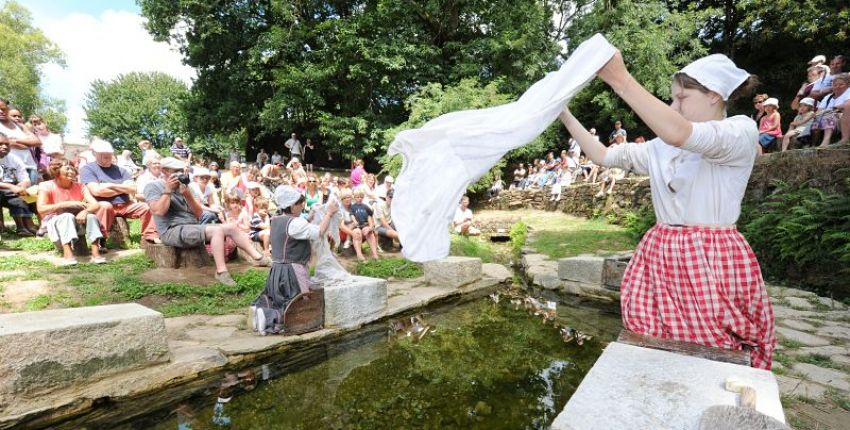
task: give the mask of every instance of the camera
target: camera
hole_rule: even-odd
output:
[[[182,173],[175,173],[171,176],[175,178],[179,181],[179,182],[185,185],[189,185],[190,183],[190,179],[188,174]]]

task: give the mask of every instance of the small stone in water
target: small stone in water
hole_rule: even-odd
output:
[[[492,407],[485,402],[483,401],[478,401],[475,406],[474,411],[475,414],[480,415],[486,416],[491,414],[492,412]]]

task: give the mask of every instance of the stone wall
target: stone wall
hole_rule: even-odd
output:
[[[559,210],[572,215],[585,217],[612,215],[618,217],[626,211],[636,211],[643,207],[651,205],[649,178],[633,176],[617,182],[613,194],[602,197],[595,197],[600,188],[599,184],[588,184],[580,182],[563,190],[561,202],[550,202],[549,187],[542,189],[503,191],[498,197],[477,203],[477,208],[508,210],[520,209]],[[752,201],[760,201],[774,189],[774,180],[780,180],[794,184],[808,183],[809,185],[830,191],[849,192],[847,182],[850,177],[850,149],[820,148],[808,148],[782,153],[773,153],[757,158],[744,199]]]
[[[544,189],[510,190],[504,191],[497,197],[481,203],[476,206],[490,209],[513,210],[518,209],[559,210],[572,215],[586,217],[612,214],[618,216],[628,210],[636,210],[643,206],[651,205],[649,179],[645,177],[629,177],[616,182],[613,194],[597,197],[601,184],[578,183],[563,190],[561,200],[557,202],[551,202],[550,186]]]

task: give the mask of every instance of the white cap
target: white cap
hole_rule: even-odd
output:
[[[195,167],[193,170],[193,176],[211,176],[209,169],[202,167]]]
[[[246,188],[251,189],[258,189],[260,188],[260,184],[259,183],[254,181],[247,182],[246,187]]]
[[[384,177],[384,182],[387,182],[394,183],[394,180],[393,176],[389,175],[388,175]]]
[[[819,63],[825,63],[826,61],[826,57],[823,55],[816,55],[815,57],[810,60],[808,64]]]
[[[181,170],[185,168],[185,163],[173,157],[165,157],[160,161],[161,168],[164,168],[177,170]]]
[[[815,101],[813,98],[809,97],[804,97],[800,102],[800,104],[808,105],[813,107],[815,105]]]
[[[732,93],[736,89],[749,78],[750,74],[744,70],[737,67],[729,58],[722,54],[713,54],[696,60],[679,71],[685,74],[699,82],[703,86],[712,91],[717,93],[726,101]]]
[[[290,207],[300,199],[302,194],[299,191],[292,187],[287,185],[281,185],[276,188],[274,196],[275,203],[276,203],[279,209],[284,209]]]
[[[107,141],[100,139],[94,139],[92,142],[90,147],[93,152],[98,153],[114,153],[114,150],[111,144]]]
[[[772,97],[767,99],[763,102],[763,106],[773,106],[778,108],[778,99]]]

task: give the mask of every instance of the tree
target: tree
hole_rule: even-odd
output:
[[[187,63],[199,72],[186,108],[194,129],[227,132],[244,126],[252,143],[264,135],[280,136],[293,131],[309,135],[321,135],[323,142],[339,155],[352,157],[375,154],[384,150],[383,131],[404,122],[407,117],[404,101],[427,83],[450,85],[471,77],[485,84],[502,77],[499,90],[514,96],[554,66],[558,47],[551,37],[553,3],[536,0],[426,0],[414,2],[399,0],[309,0],[294,2],[275,0],[210,2],[201,0],[139,0],[150,32],[159,40],[166,40],[180,47]]]
[[[7,98],[26,115],[37,113],[44,116],[53,130],[60,132],[64,130],[66,119],[64,115],[64,103],[51,100],[40,95],[41,67],[50,63],[65,66],[63,55],[59,48],[38,29],[32,26],[32,20],[29,11],[16,2],[11,0],[2,4],[0,10],[0,60],[0,97]]]
[[[110,141],[119,148],[136,149],[136,143],[142,139],[149,139],[155,147],[164,148],[170,146],[174,138],[186,132],[186,119],[181,108],[181,102],[188,94],[188,87],[179,80],[160,72],[142,73],[135,72],[121,75],[110,81],[97,80],[91,83],[91,90],[87,93],[84,108],[89,126],[88,133]]]
[[[666,2],[661,0],[619,0],[613,5],[606,2],[599,2],[577,15],[567,31],[569,45],[575,45],[598,32],[603,33],[609,41],[621,51],[629,70],[642,85],[660,99],[669,99],[671,76],[682,67],[695,59],[707,54],[708,50],[697,36],[714,9],[698,11],[688,8],[680,10],[669,8]],[[631,136],[636,133],[649,134],[648,130],[621,99],[613,93],[607,85],[597,78],[571,102],[571,111],[588,127],[596,126],[602,135],[605,130],[611,130],[616,120],[622,120],[624,128],[632,129]]]

